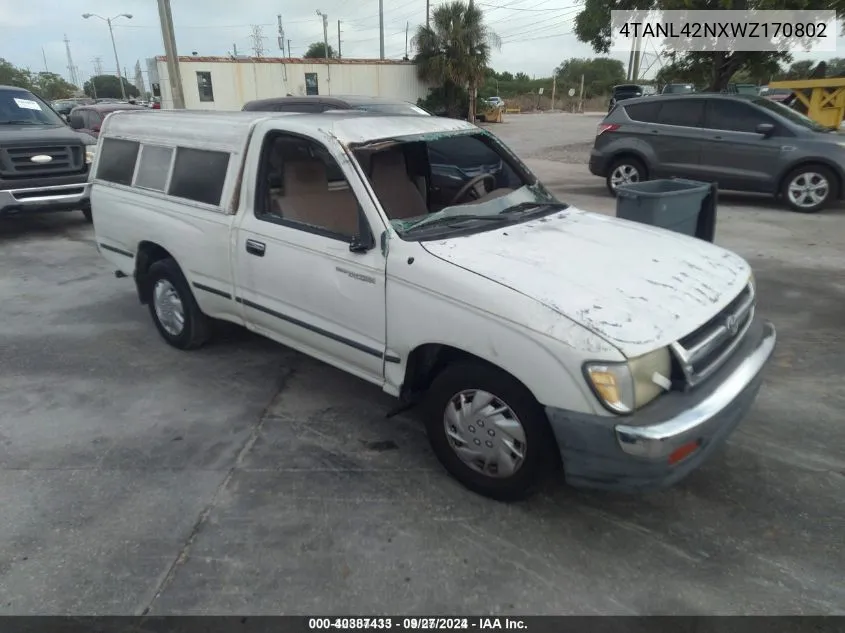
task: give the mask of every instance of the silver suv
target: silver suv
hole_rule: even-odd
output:
[[[589,164],[591,173],[605,178],[612,195],[620,184],[650,179],[678,177],[717,183],[720,189],[768,193],[783,199],[795,211],[813,213],[842,197],[845,178],[845,137],[780,104],[759,96],[698,93],[686,95],[664,95],[626,100],[618,104],[599,125]]]

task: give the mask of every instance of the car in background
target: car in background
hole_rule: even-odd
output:
[[[68,121],[71,127],[75,130],[89,134],[94,137],[98,137],[103,122],[106,116],[112,112],[122,110],[139,110],[148,109],[142,106],[119,102],[115,103],[102,103],[80,106],[73,109],[68,117]]]
[[[91,221],[88,178],[90,166],[95,155],[97,140],[90,135],[78,132],[70,128],[64,118],[36,95],[22,88],[0,85],[0,216],[79,210]]]
[[[760,87],[759,95],[776,102],[784,102],[793,94],[793,90],[782,88],[770,88],[767,86]]]
[[[52,101],[50,105],[53,109],[55,111],[66,119],[72,110],[78,106],[93,103],[94,99],[79,98],[81,99],[63,99]]]
[[[644,180],[676,177],[717,183],[720,189],[767,193],[781,198],[795,211],[807,213],[816,212],[842,196],[845,179],[845,146],[840,135],[790,108],[759,96],[702,93],[693,95],[675,95],[654,99],[644,98],[628,100],[615,109],[599,124],[589,163],[590,172],[605,179],[612,195],[620,185]]]
[[[609,113],[616,105],[620,101],[649,95],[654,93],[653,87],[636,84],[623,84],[613,86],[608,106]],[[647,91],[647,87],[652,90]]]
[[[501,108],[505,107],[505,102],[502,98],[498,96],[493,96],[495,97],[490,97],[484,100],[491,106]]]
[[[664,85],[661,94],[687,94],[696,92],[694,84],[684,83],[673,83]]]
[[[358,110],[390,115],[431,116],[430,112],[409,102],[380,97],[360,96],[328,96],[314,95],[312,96],[295,96],[277,97],[247,102],[243,107],[242,111],[260,111],[314,113],[341,110]]]

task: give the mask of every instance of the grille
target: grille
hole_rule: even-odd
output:
[[[0,174],[7,178],[20,178],[58,175],[83,171],[85,165],[83,146],[29,146],[27,147],[7,147],[0,151]],[[44,163],[32,162],[32,158],[41,155],[51,156],[51,161]]]
[[[671,349],[682,371],[687,387],[694,387],[708,378],[728,360],[747,332],[753,319],[755,308],[755,293],[753,285],[749,284],[743,290],[728,306],[697,330],[671,345]]]

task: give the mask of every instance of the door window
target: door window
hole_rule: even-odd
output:
[[[666,125],[689,127],[700,127],[702,123],[704,108],[704,99],[677,99],[679,100],[666,101],[662,103],[658,117],[658,123]]]
[[[305,79],[306,95],[315,95],[319,94],[318,85],[318,73],[305,73]]]
[[[719,99],[708,100],[707,109],[707,127],[711,129],[754,133],[758,125],[762,123],[777,124],[772,118],[750,106],[744,103]]]
[[[338,164],[327,149],[316,141],[289,135],[280,134],[267,137],[265,141],[259,178],[255,214],[259,219],[283,224],[336,239],[347,241],[359,233],[360,210],[356,197]]]

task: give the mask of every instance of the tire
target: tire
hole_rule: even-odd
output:
[[[489,365],[478,362],[460,362],[446,367],[433,381],[425,402],[425,419],[429,441],[436,456],[447,471],[465,487],[479,494],[501,501],[513,501],[527,498],[555,464],[557,446],[543,408],[523,385],[507,374]],[[474,466],[460,456],[455,445],[473,447],[495,458],[503,440],[513,448],[521,449],[523,460],[497,461],[497,466],[518,463],[509,476],[492,473],[489,462],[484,473],[478,463]],[[462,420],[447,416],[447,409],[465,392],[474,393],[477,398],[482,391],[494,398],[485,408],[487,416],[483,418]],[[506,406],[510,411],[492,416],[492,410]],[[455,437],[463,437],[465,445],[455,441]],[[451,421],[450,427],[451,435],[447,430],[447,421]],[[513,425],[515,417],[518,428]],[[511,457],[517,454],[510,450]],[[513,441],[521,439],[519,444]]]
[[[147,275],[147,281],[150,292],[148,305],[153,321],[159,332],[166,342],[177,349],[188,350],[200,347],[209,339],[211,332],[211,322],[207,316],[202,313],[179,266],[173,259],[167,258],[153,263]],[[172,318],[173,314],[181,314],[181,328],[177,327],[179,318]]]
[[[82,212],[86,221],[86,222],[91,223],[93,222],[92,211],[90,208],[87,208],[82,210]]]
[[[629,182],[639,182],[647,180],[648,176],[646,168],[642,161],[632,157],[623,157],[612,161],[606,177],[606,185],[611,195],[616,197],[616,186],[614,182],[617,170],[633,170],[634,173],[628,173]]]
[[[787,175],[783,182],[781,194],[789,207],[794,211],[802,213],[814,213],[828,206],[838,195],[838,187],[836,177],[830,169],[821,165],[805,165],[794,170]],[[804,195],[795,193],[803,187],[809,187]],[[818,189],[823,181],[827,186],[823,189]],[[825,192],[822,198],[820,191]]]

